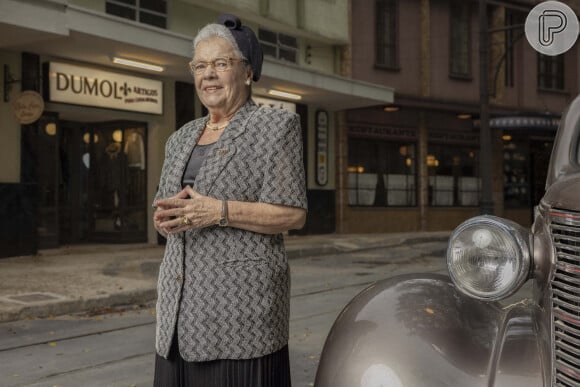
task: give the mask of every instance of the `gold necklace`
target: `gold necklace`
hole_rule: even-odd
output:
[[[206,127],[211,130],[213,131],[217,131],[223,129],[229,124],[229,120],[221,124],[217,123],[213,124],[208,121],[206,124]]]
[[[227,115],[224,117],[225,119],[224,123],[221,124],[217,123],[211,123],[211,114],[206,124],[207,128],[213,131],[217,131],[225,128],[229,123],[231,118],[235,113],[234,111],[234,113]]]

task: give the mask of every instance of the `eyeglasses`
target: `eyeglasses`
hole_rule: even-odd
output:
[[[189,68],[190,72],[194,75],[200,75],[204,73],[211,65],[215,71],[222,72],[228,71],[231,69],[234,62],[242,62],[243,59],[230,58],[226,57],[217,58],[212,61],[193,61],[189,62]]]

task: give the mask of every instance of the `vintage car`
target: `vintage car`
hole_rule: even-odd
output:
[[[326,340],[320,360],[315,383],[316,387],[377,387],[498,386],[515,387],[580,386],[580,95],[570,105],[562,118],[552,153],[544,197],[536,208],[532,229],[528,230],[511,221],[493,216],[479,216],[468,220],[459,226],[450,237],[447,252],[448,275],[420,274],[397,276],[375,283],[356,296],[339,315]]]

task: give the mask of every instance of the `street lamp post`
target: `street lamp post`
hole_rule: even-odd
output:
[[[486,0],[479,0],[479,45],[480,83],[480,158],[481,187],[480,214],[494,214],[494,206],[492,194],[492,153],[491,136],[489,124],[489,100],[488,69],[488,39],[487,16],[487,4]]]

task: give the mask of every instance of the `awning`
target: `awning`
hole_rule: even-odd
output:
[[[560,121],[560,117],[550,116],[546,117],[532,116],[508,116],[504,117],[491,118],[489,124],[490,128],[507,130],[514,129],[530,129],[557,130]],[[480,120],[474,120],[474,128],[480,128]]]
[[[331,110],[341,110],[388,104],[394,102],[394,88],[382,86],[324,73],[307,70],[296,65],[266,58],[262,70],[262,79],[252,87],[255,94],[266,96],[269,89],[274,89],[294,93],[302,96],[301,102],[316,105]]]
[[[534,128],[543,129],[551,129],[556,130],[559,124],[560,118],[552,117],[519,117],[510,117],[492,118],[490,121],[490,127],[493,128],[516,129],[530,129]]]

